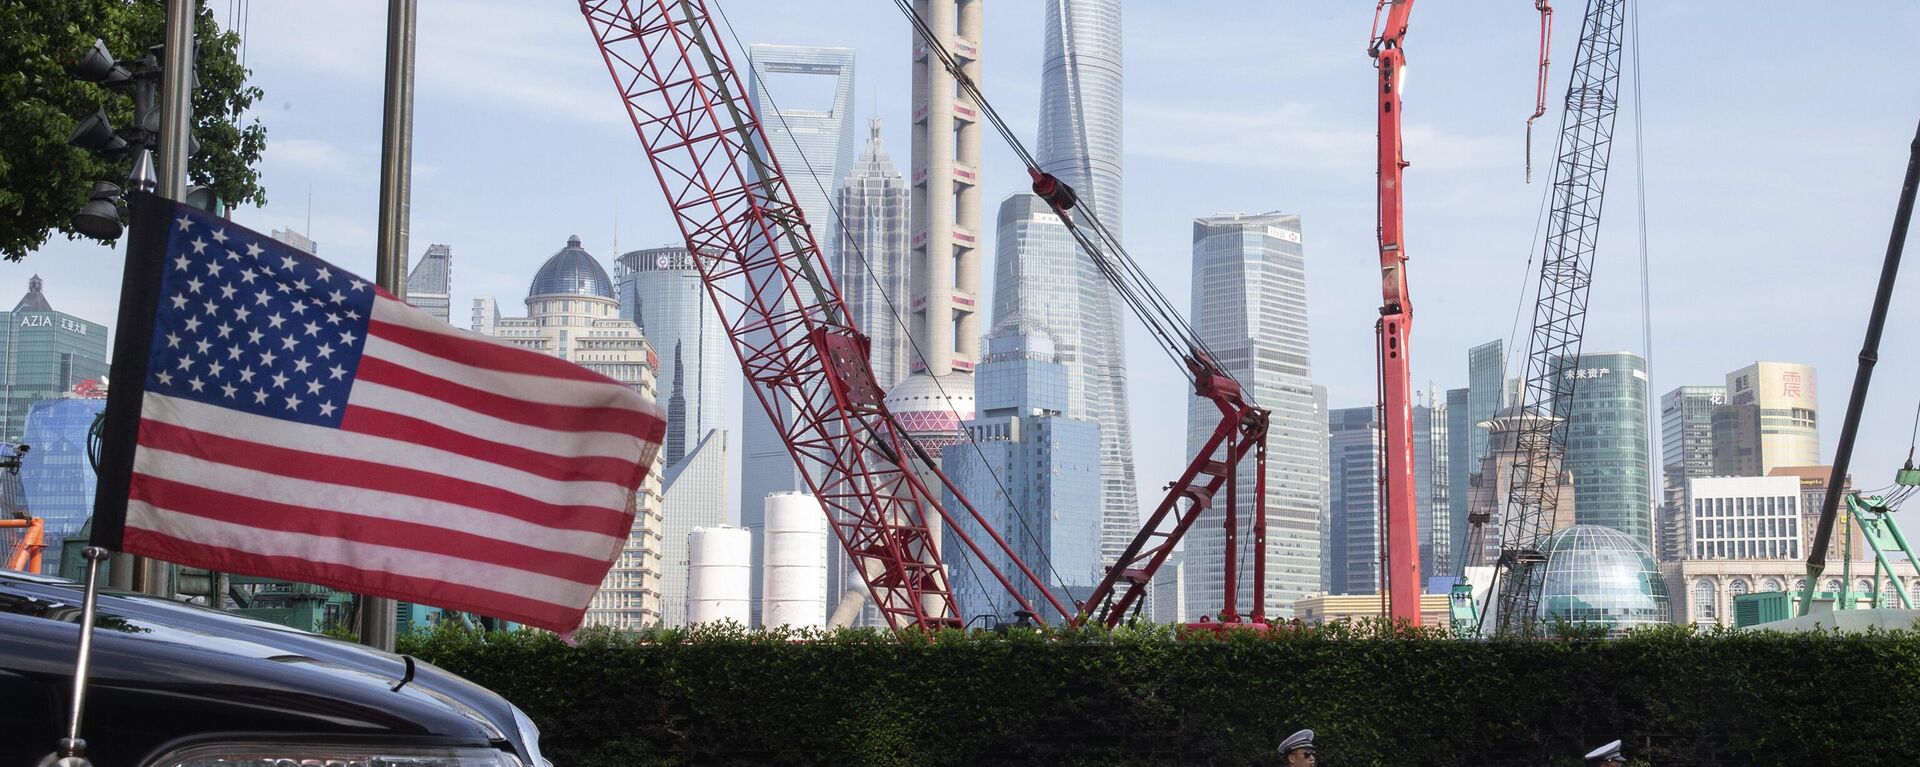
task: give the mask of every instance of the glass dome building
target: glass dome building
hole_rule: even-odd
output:
[[[1576,624],[1602,624],[1614,635],[1638,627],[1668,623],[1669,619],[1668,595],[1651,553],[1633,537],[1611,528],[1595,525],[1575,525],[1552,534],[1541,546],[1547,560],[1540,605],[1540,618],[1550,626],[1560,620]]]

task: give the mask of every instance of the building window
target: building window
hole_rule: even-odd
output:
[[[1777,592],[1782,591],[1782,581],[1776,578],[1769,577],[1762,580],[1762,590],[1768,592]]]
[[[1750,593],[1751,589],[1749,583],[1746,579],[1736,578],[1729,584],[1729,592],[1731,597],[1736,597]]]
[[[1702,578],[1696,581],[1694,585],[1694,616],[1696,620],[1707,621],[1717,621],[1717,613],[1716,606],[1717,596],[1714,584],[1711,580]]]

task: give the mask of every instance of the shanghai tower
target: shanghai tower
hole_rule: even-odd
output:
[[[1055,338],[1060,359],[1068,371],[1068,416],[1096,421],[1100,429],[1101,560],[1114,561],[1138,529],[1139,521],[1126,385],[1123,335],[1116,329],[1125,327],[1117,294],[1059,226],[1042,223],[1049,214],[1046,205],[1031,195],[1020,194],[1003,201],[999,217],[1001,250],[996,264],[994,326],[1008,320],[1028,325],[1023,332],[1045,332]],[[1116,237],[1120,235],[1122,122],[1121,8],[1119,0],[1048,0],[1046,13],[1038,155],[1039,166],[1074,187],[1082,204],[1076,216],[1089,209]]]

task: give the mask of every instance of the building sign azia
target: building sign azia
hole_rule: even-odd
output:
[[[36,327],[51,327],[56,325],[56,319],[53,315],[41,314],[27,314],[21,316],[19,327],[31,328]],[[88,334],[88,329],[86,325],[67,318],[57,318],[57,325],[60,329],[83,335]]]

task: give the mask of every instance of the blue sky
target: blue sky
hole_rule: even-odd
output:
[[[1920,102],[1920,6],[1708,2],[1651,3],[1639,20],[1654,396],[1683,384],[1710,384],[1758,359],[1817,365],[1825,453],[1835,444]],[[1371,3],[1349,2],[1126,3],[1125,229],[1129,247],[1179,305],[1187,299],[1191,219],[1221,211],[1301,213],[1308,257],[1313,371],[1339,408],[1373,400],[1373,324],[1380,299],[1374,234],[1373,71],[1365,50]],[[464,326],[472,297],[495,296],[513,313],[536,267],[576,233],[593,254],[611,260],[616,226],[623,251],[676,239],[653,178],[581,18],[570,3],[426,1],[420,7],[411,251],[446,242],[455,254],[454,320]],[[1417,387],[1462,387],[1468,346],[1513,333],[1558,117],[1556,95],[1535,131],[1536,183],[1523,183],[1523,125],[1533,101],[1538,21],[1530,3],[1422,3],[1409,35],[1407,222]],[[248,26],[247,62],[266,95],[255,109],[270,138],[262,170],[271,204],[235,214],[248,227],[307,230],[330,260],[371,275],[377,204],[385,3],[255,3]],[[891,3],[719,0],[744,41],[855,47],[860,120],[878,114],[896,162],[907,168],[910,29]],[[1642,350],[1632,86],[1617,134],[1586,343],[1588,351]],[[1881,486],[1904,457],[1920,388],[1920,353],[1904,331],[1920,325],[1920,292],[1898,291],[1854,463],[1860,485]],[[1136,326],[1127,333],[1142,502],[1184,465],[1183,380]],[[1042,4],[1028,0],[987,4],[983,89],[1028,142],[1036,126]],[[56,239],[22,264],[0,264],[0,289],[23,291],[28,274],[41,273],[56,309],[111,322],[120,251]],[[1011,152],[988,140],[985,185],[988,209],[1025,183]],[[1583,8],[1561,0],[1550,94],[1563,91]]]

